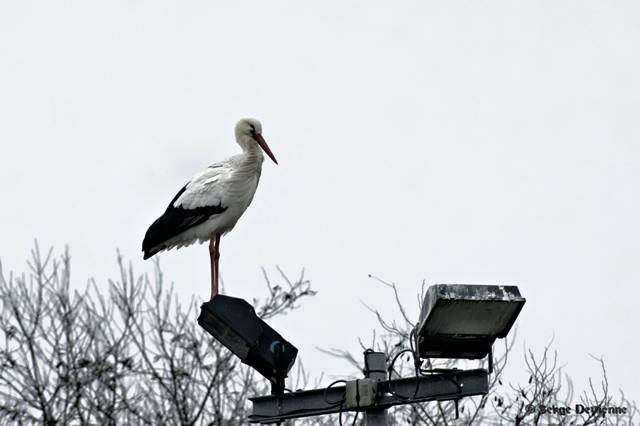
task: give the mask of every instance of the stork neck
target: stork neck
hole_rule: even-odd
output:
[[[253,141],[250,141],[247,145],[243,147],[243,152],[246,159],[251,162],[255,162],[262,163],[264,159],[264,155],[259,145]]]
[[[264,156],[262,150],[253,138],[243,135],[237,135],[237,141],[241,148],[242,148],[243,154],[247,161],[252,162],[257,162],[262,163]]]
[[[244,164],[250,168],[255,168],[253,167],[261,168],[264,160],[264,158],[263,154],[259,151],[254,151],[256,152],[245,152],[244,155],[244,160],[245,158]]]
[[[253,143],[256,147],[251,149],[250,144],[246,149],[243,145],[243,152],[237,156],[237,172],[244,173],[254,173],[262,168],[264,157],[260,148],[254,141]]]

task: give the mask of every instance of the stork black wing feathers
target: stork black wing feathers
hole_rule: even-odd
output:
[[[175,208],[173,205],[186,189],[186,184],[176,195],[169,204],[166,210],[149,228],[146,233],[143,241],[142,250],[144,253],[144,259],[147,259],[166,248],[163,243],[185,231],[206,221],[213,215],[222,213],[227,209],[220,204],[212,206],[204,206],[191,209],[186,209],[181,206]]]

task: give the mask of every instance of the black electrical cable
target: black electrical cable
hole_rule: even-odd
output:
[[[451,369],[439,368],[425,369],[421,368],[421,360],[419,356],[417,336],[415,333],[415,329],[413,329],[410,334],[409,339],[410,345],[410,349],[405,349],[399,352],[393,359],[388,368],[389,374],[389,391],[396,397],[405,401],[409,401],[416,398],[419,388],[418,376],[427,376],[434,373],[453,373],[461,371],[460,369],[456,368]],[[412,397],[400,395],[392,390],[391,379],[391,374],[396,361],[403,353],[411,352],[413,357],[416,377],[416,388]],[[457,394],[459,394],[463,391],[461,386],[455,379],[447,377],[446,379],[455,385]],[[446,392],[439,395],[450,395]]]
[[[339,426],[343,426],[342,419],[343,405],[346,400],[346,380],[336,380],[330,384],[324,389],[323,396],[324,401],[328,404],[334,406],[341,406],[338,414]],[[345,383],[345,391],[343,394],[341,399],[337,401],[329,401],[327,398],[327,391],[332,387],[339,383]]]
[[[389,392],[397,398],[404,401],[415,399],[418,393],[420,383],[418,379],[420,368],[420,359],[417,350],[417,345],[415,329],[410,332],[409,341],[410,349],[404,349],[396,354],[389,365],[388,369],[389,383]],[[412,396],[401,395],[392,389],[392,373],[394,370],[395,363],[400,356],[409,352],[412,354],[413,359],[416,382],[415,390]]]
[[[399,357],[406,353],[411,353],[415,364],[415,353],[410,349],[404,349],[397,353],[394,357],[389,365],[388,369],[389,379],[389,392],[397,398],[404,401],[406,401],[416,398],[419,388],[418,373],[416,369],[416,384],[414,392],[412,396],[408,396],[402,395],[397,392],[393,390],[392,372],[394,371],[394,367],[395,363]]]
[[[346,400],[346,387],[341,399],[337,401],[329,401],[327,397],[327,391],[334,386],[340,383],[344,383],[346,386],[346,380],[336,380],[330,384],[324,389],[323,396],[324,401],[329,405],[334,406],[332,407],[340,406],[339,415],[339,425],[343,426],[342,419],[342,414],[344,410],[342,407]],[[296,409],[284,413],[280,413],[280,415],[289,416],[293,414],[302,413],[308,412],[306,409]],[[270,416],[258,415],[249,415],[250,418],[255,419],[263,419],[270,418]]]
[[[335,406],[336,405],[341,405],[345,402],[346,398],[346,388],[341,400],[337,401],[329,401],[327,398],[327,392],[330,388],[339,383],[345,383],[346,386],[346,380],[336,380],[330,384],[324,389],[323,396],[324,399],[327,404]]]

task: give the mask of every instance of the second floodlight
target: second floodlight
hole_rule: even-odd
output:
[[[458,284],[437,284],[429,287],[426,294],[416,332],[418,351],[421,358],[455,358],[478,359],[483,358],[489,353],[496,338],[505,338],[526,301],[515,286],[478,285]]]

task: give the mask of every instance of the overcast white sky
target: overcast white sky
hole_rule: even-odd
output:
[[[352,373],[352,368],[317,351],[316,346],[358,350],[357,336],[368,338],[377,324],[359,300],[397,317],[389,291],[366,277],[370,272],[399,285],[403,299],[412,306],[421,282],[517,284],[528,301],[519,319],[519,344],[540,348],[555,334],[555,346],[579,390],[600,370],[588,354],[605,356],[612,388],[620,388],[640,404],[638,380],[640,248],[640,3],[633,1],[600,1],[322,2],[290,2],[130,1],[0,1],[0,194],[0,256],[6,269],[21,270],[34,238],[59,250],[69,243],[77,285],[94,276],[104,286],[116,273],[115,249],[119,247],[139,272],[152,271],[139,252],[144,232],[188,178],[205,166],[239,151],[231,132],[238,117],[252,115],[262,119],[265,136],[281,165],[266,162],[256,197],[234,231],[222,240],[221,270],[228,294],[247,298],[265,293],[259,267],[279,264],[294,277],[303,265],[319,294],[301,309],[273,325],[298,347],[309,370],[337,374]],[[163,270],[184,298],[208,296],[208,249],[198,246],[162,255]]]

